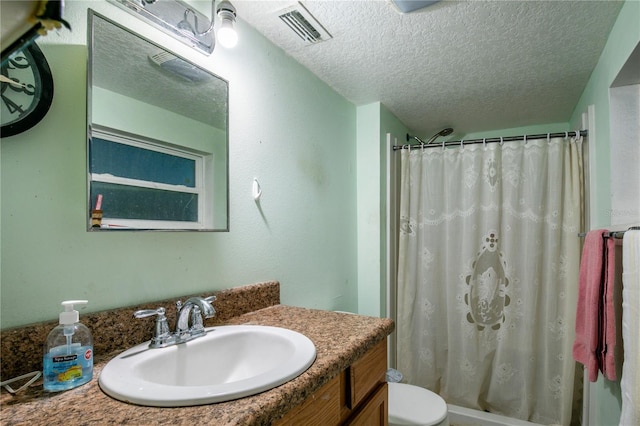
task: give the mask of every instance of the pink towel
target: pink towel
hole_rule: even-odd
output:
[[[589,232],[585,238],[581,260],[579,278],[579,288],[575,330],[576,334],[573,349],[573,358],[584,365],[588,373],[588,377],[591,382],[596,382],[598,374],[601,351],[601,330],[603,291],[604,287],[603,283],[604,256],[605,245],[603,234],[608,231],[602,229]]]
[[[601,352],[599,362],[600,370],[607,379],[612,380],[617,379],[614,352],[616,341],[616,322],[614,304],[615,262],[615,242],[614,238],[607,238],[604,244],[603,285],[603,293],[601,309],[602,318],[601,322],[601,333],[600,340]]]

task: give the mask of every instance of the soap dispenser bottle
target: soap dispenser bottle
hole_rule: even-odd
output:
[[[64,311],[59,314],[59,324],[48,335],[44,348],[43,366],[44,390],[52,392],[67,390],[89,382],[93,376],[93,342],[90,330],[79,322],[79,316],[78,311],[74,310],[74,305],[87,303],[87,300],[62,301]]]

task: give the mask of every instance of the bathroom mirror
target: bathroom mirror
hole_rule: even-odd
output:
[[[87,120],[87,161],[88,181],[87,226],[90,231],[116,230],[163,230],[228,231],[228,82],[149,40],[90,10],[88,21]]]

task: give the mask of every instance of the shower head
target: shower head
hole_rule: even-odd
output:
[[[427,145],[431,143],[436,139],[441,136],[446,136],[450,135],[453,131],[453,128],[447,127],[449,128],[445,128],[433,135],[426,143]]]
[[[432,143],[437,137],[442,136],[447,136],[451,134],[453,132],[453,128],[448,127],[450,128],[445,128],[440,131],[434,135],[426,142],[416,136],[411,135],[407,133],[406,136],[406,140],[409,141],[413,139],[414,140],[418,142],[422,145],[428,145]]]

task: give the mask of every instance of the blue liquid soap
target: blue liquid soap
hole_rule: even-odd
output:
[[[89,382],[93,376],[93,351],[91,347],[87,346],[81,346],[77,343],[67,347],[66,345],[54,348],[48,353],[44,355],[43,363],[44,367],[44,386],[45,390],[54,392],[71,389]]]
[[[43,362],[44,390],[54,392],[68,390],[89,382],[93,377],[93,345],[91,333],[87,327],[78,322],[78,312],[73,310],[73,304],[86,303],[86,301],[67,301],[62,303],[66,310],[60,314],[60,324],[50,332],[45,344]]]

